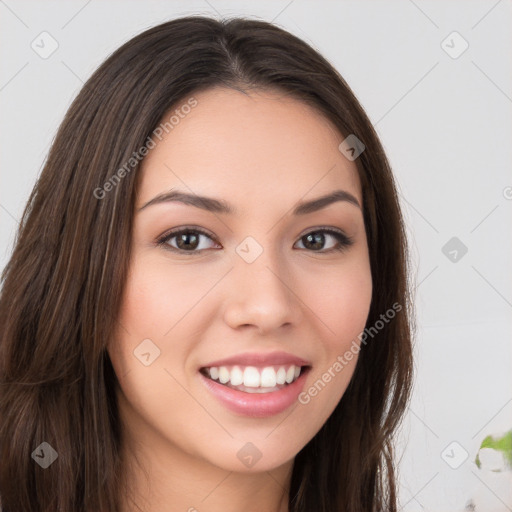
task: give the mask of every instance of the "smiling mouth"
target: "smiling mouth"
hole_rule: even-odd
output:
[[[305,374],[310,368],[310,366],[299,366],[291,364],[285,365],[271,365],[263,367],[234,365],[232,366],[208,367],[204,367],[200,369],[200,373],[204,376],[218,383],[230,388],[247,393],[270,393],[281,390],[296,381],[300,376]]]

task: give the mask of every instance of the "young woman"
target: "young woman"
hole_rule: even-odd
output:
[[[218,21],[200,16],[177,19],[152,28],[122,45],[89,79],[66,114],[24,213],[13,254],[4,272],[0,308],[0,496],[3,512],[260,511],[290,512],[397,511],[397,487],[392,440],[409,400],[412,376],[411,305],[407,283],[407,252],[402,218],[390,167],[373,127],[345,81],[325,59],[303,41],[270,23],[243,19]]]

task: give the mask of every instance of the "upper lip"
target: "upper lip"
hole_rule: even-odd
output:
[[[205,368],[225,366],[236,365],[246,366],[283,365],[310,366],[311,363],[297,356],[281,351],[269,353],[243,353],[215,361],[202,366],[201,368]]]

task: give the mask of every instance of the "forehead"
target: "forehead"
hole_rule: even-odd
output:
[[[360,184],[355,164],[346,159],[337,148],[344,138],[330,121],[312,107],[284,93],[276,91],[252,91],[246,94],[233,89],[216,88],[191,95],[195,101],[194,108],[180,108],[190,103],[186,97],[162,117],[163,124],[173,116],[173,123],[168,126],[142,163],[139,195],[141,203],[153,196],[176,187],[197,193],[229,198],[229,202],[235,204],[239,210],[260,205],[263,199],[268,206],[274,201],[291,204],[302,198],[314,197],[341,188],[350,192],[362,203]]]

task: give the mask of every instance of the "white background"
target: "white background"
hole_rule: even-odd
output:
[[[511,273],[512,147],[512,1],[444,1],[316,1],[232,2],[217,0],[191,2],[93,1],[33,2],[6,0],[0,2],[0,106],[1,110],[0,269],[6,264],[21,213],[43,163],[58,126],[72,100],[95,68],[122,43],[149,27],[186,14],[202,14],[217,17],[243,15],[272,21],[307,41],[329,59],[352,87],[376,128],[388,154],[398,182],[412,249],[418,328],[415,350],[417,375],[412,403],[404,422],[401,439],[400,495],[404,511],[471,511],[470,498],[478,511],[512,511],[512,472],[497,473],[476,467],[474,460],[482,439],[489,434],[500,434],[512,428],[512,277]],[[43,30],[49,32],[60,46],[48,59],[42,59],[30,46]],[[457,59],[448,55],[441,45],[454,30],[470,45]],[[457,237],[469,251],[452,262],[441,250],[453,236]],[[464,42],[451,35],[444,44],[456,53]]]

